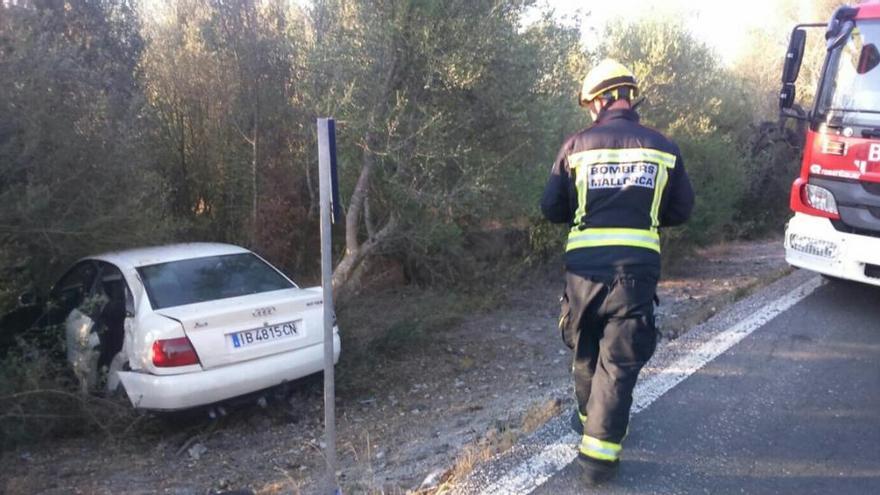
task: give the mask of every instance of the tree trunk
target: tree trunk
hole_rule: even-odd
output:
[[[346,255],[356,252],[359,248],[358,236],[362,211],[368,193],[370,176],[375,165],[375,158],[373,154],[374,135],[371,131],[367,131],[364,139],[365,145],[362,156],[362,168],[355,187],[351,197],[349,209],[346,216],[346,227],[345,231],[346,249]]]
[[[375,236],[367,239],[364,243],[359,245],[356,250],[351,252],[347,250],[343,258],[334,270],[332,280],[334,294],[338,294],[346,288],[346,284],[350,281],[353,275],[364,260],[375,253],[396,231],[398,226],[398,222],[396,218],[392,217]]]
[[[370,239],[362,245],[359,240],[360,222],[362,212],[368,193],[370,176],[375,165],[375,158],[371,149],[374,139],[371,131],[367,131],[364,140],[364,147],[362,157],[362,167],[350,201],[349,208],[346,214],[345,231],[345,252],[343,258],[334,270],[333,279],[334,290],[338,290],[350,279],[351,275],[366,255],[371,250],[368,246]]]
[[[384,123],[390,111],[389,100],[399,75],[399,52],[391,47],[387,68],[376,93],[375,105],[368,121],[368,129],[364,135],[362,162],[362,167],[350,201],[349,208],[346,214],[345,237],[345,254],[333,272],[333,282],[334,292],[339,292],[348,283],[363,260],[372,254],[396,232],[398,225],[397,217],[391,217],[381,229],[376,232],[373,222],[372,212],[368,211],[370,179],[377,162],[375,152],[379,147],[379,138],[374,131],[377,127],[377,123]],[[367,230],[367,240],[360,244],[359,237],[362,218],[369,223]]]

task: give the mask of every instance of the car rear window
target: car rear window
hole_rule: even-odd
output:
[[[273,268],[256,256],[250,253],[237,254],[197,258],[144,266],[137,268],[145,287],[153,309],[159,309],[291,288],[296,287]]]

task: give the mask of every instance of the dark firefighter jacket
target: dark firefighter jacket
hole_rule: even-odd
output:
[[[572,136],[565,141],[554,164],[541,201],[542,212],[550,222],[568,224],[570,228],[566,251],[566,270],[582,275],[605,275],[625,272],[646,274],[659,278],[660,268],[659,227],[680,225],[689,218],[694,202],[694,194],[677,145],[658,132],[639,124],[637,112],[629,109],[606,110],[596,123]]]

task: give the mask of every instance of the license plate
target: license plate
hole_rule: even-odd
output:
[[[289,338],[296,337],[301,332],[301,321],[292,321],[255,329],[237,332],[229,335],[233,348],[241,348]]]

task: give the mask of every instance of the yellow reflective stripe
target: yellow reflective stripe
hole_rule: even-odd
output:
[[[660,242],[659,235],[656,230],[652,229],[598,228],[592,228],[580,231],[575,228],[569,233],[566,251],[580,248],[610,246],[629,246],[646,248],[660,252]]]
[[[585,165],[583,153],[576,153],[568,157],[569,167],[574,172],[576,189],[578,194],[578,207],[575,213],[574,224],[580,224],[586,215],[589,168],[581,165]]]
[[[639,241],[628,241],[623,240],[619,241],[588,241],[568,242],[567,251],[583,248],[619,246],[636,247],[648,249],[655,251],[659,253],[661,249],[656,244]]]
[[[659,242],[659,233],[654,229],[623,228],[611,227],[597,227],[580,230],[576,227],[570,231],[570,237],[577,236],[595,235],[608,236],[612,235],[617,236],[639,236],[649,240],[653,240]]]
[[[666,168],[675,168],[676,155],[651,148],[623,148],[621,149],[596,149],[579,152],[574,154],[569,157],[569,163],[571,167],[576,167],[584,165],[588,165],[619,162],[623,163],[648,161],[656,163]]]
[[[651,210],[651,214],[652,228],[656,228],[660,226],[659,212],[661,204],[662,196],[669,178],[669,174],[666,167],[660,167],[657,178],[657,182],[655,186]]]
[[[580,420],[582,424],[585,424],[587,420],[587,415],[581,413],[579,409],[578,411],[578,415]]]
[[[622,449],[622,445],[614,443],[603,441],[585,434],[584,433],[578,450],[583,454],[590,457],[602,460],[613,461],[617,460]]]
[[[577,179],[576,185],[578,193],[578,211],[575,220],[576,224],[580,224],[586,216],[588,187],[589,179],[588,180],[589,171],[589,167],[580,167],[576,169]]]

